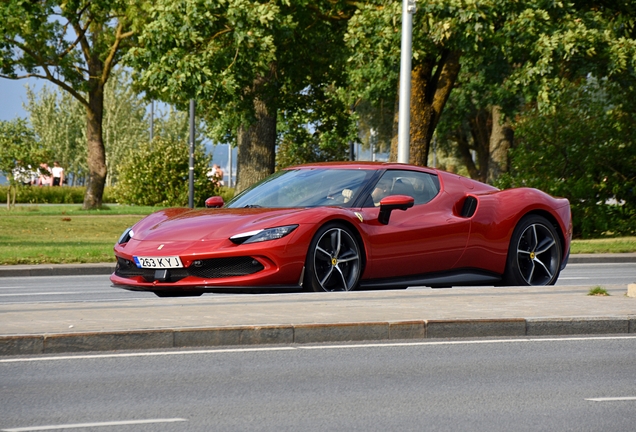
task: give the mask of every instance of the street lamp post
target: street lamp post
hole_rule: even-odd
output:
[[[194,99],[190,99],[190,126],[189,131],[190,137],[189,160],[189,207],[194,209],[194,163],[195,141],[195,103]]]
[[[408,163],[410,154],[410,104],[411,82],[412,33],[412,17],[416,10],[416,4],[415,0],[403,0],[402,17],[401,51],[400,74],[399,105],[398,132],[398,163]]]

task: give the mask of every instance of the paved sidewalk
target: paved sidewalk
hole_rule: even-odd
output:
[[[12,304],[0,305],[0,355],[24,355],[92,351],[249,345],[256,344],[292,344],[373,340],[398,340],[438,338],[497,337],[524,337],[583,334],[636,334],[636,298],[626,296],[627,286],[605,285],[611,296],[605,297],[587,296],[590,286],[533,287],[421,289],[340,293],[304,293],[249,295],[242,296],[206,295],[197,298],[155,299],[103,302]]]

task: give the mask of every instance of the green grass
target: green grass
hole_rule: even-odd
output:
[[[636,252],[636,237],[620,237],[618,238],[590,239],[588,240],[575,240],[572,242],[571,253],[575,254],[578,253],[621,253]]]
[[[95,262],[106,262],[114,260],[112,250],[113,246],[125,228],[131,226],[144,216],[138,215],[116,215],[112,216],[90,215],[58,216],[50,215],[40,215],[36,216],[3,216],[0,225],[0,264],[70,263]]]
[[[596,286],[596,287],[591,288],[588,293],[588,296],[610,296],[606,289],[600,286]]]
[[[83,211],[79,205],[51,205],[47,206],[18,206],[9,212],[5,209],[0,210],[0,264],[80,263],[101,262],[114,261],[113,246],[125,228],[131,226],[143,217],[159,209],[151,207],[114,206],[100,210]]]
[[[114,260],[112,248],[124,229],[132,225],[144,216],[161,209],[157,207],[148,207],[115,205],[107,206],[100,210],[84,211],[79,204],[66,204],[62,205],[19,205],[10,211],[0,206],[0,265],[20,264],[110,262]],[[636,237],[624,237],[590,240],[575,240],[572,244],[572,253],[611,253],[636,252]]]
[[[147,215],[162,208],[160,207],[143,206],[113,205],[104,205],[101,209],[93,210],[82,210],[81,204],[18,204],[10,210],[6,209],[6,205],[0,205],[0,217],[4,219],[5,216],[31,216],[54,215],[66,216],[79,215],[102,215],[106,216],[113,215]]]

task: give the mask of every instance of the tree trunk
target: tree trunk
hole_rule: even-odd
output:
[[[275,164],[276,120],[276,112],[268,107],[266,103],[256,98],[254,102],[256,122],[248,127],[241,126],[238,131],[237,139],[238,143],[237,178],[236,193],[240,192],[255,183],[265,178],[274,172]]]
[[[508,121],[502,122],[501,108],[498,106],[493,106],[492,111],[492,130],[489,145],[489,158],[487,180],[490,184],[494,181],[503,173],[508,172],[508,150],[512,147],[514,135],[513,129]]]
[[[479,176],[479,170],[476,163],[473,159],[471,150],[471,144],[467,132],[463,128],[459,128],[454,135],[455,140],[458,146],[458,150],[464,165],[467,168],[470,178],[477,179]]]
[[[491,109],[481,109],[471,113],[467,119],[468,129],[470,133],[470,140],[469,140],[467,131],[460,127],[455,136],[461,158],[468,171],[471,178],[482,182],[486,182],[490,153],[489,147],[491,138],[492,122]],[[475,152],[476,158],[473,157],[472,151]]]
[[[87,118],[88,178],[86,190],[83,205],[84,210],[99,208],[102,204],[102,200],[107,172],[105,153],[102,132],[102,124],[104,100],[103,85],[95,84],[93,88],[89,91],[89,100],[86,108]]]
[[[488,109],[480,109],[470,118],[469,123],[475,151],[476,155],[478,169],[476,175],[471,177],[479,181],[486,182],[488,168],[489,154],[489,145],[492,127],[492,120],[491,111]]]
[[[442,113],[444,107],[453,88],[460,70],[460,52],[445,50],[438,60],[430,58],[414,67],[411,73],[410,140],[410,163],[422,166],[426,166],[428,162],[428,156],[433,135]],[[397,136],[395,132],[391,144],[390,160],[397,160]],[[398,130],[394,126],[394,131]]]

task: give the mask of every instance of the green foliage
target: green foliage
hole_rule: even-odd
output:
[[[553,195],[568,197],[572,207],[575,235],[585,238],[598,237],[604,235],[634,235],[636,231],[636,128],[636,113],[633,95],[625,95],[619,87],[589,79],[584,85],[567,89],[555,103],[555,110],[549,113],[543,113],[536,107],[529,109],[517,124],[516,135],[517,146],[511,153],[511,172],[499,180],[499,187],[526,186],[539,188]]]
[[[86,151],[89,182],[84,202],[84,208],[100,207],[107,174],[104,147],[102,136],[102,120],[104,87],[124,52],[135,43],[135,34],[131,29],[133,24],[144,19],[143,7],[146,2],[134,0],[103,0],[97,1],[75,0],[45,0],[34,2],[19,0],[0,1],[0,73],[1,78],[20,79],[34,77],[48,80],[69,94],[84,106],[87,129]]]
[[[31,186],[23,186],[19,185],[16,189],[16,203],[31,204],[82,204],[86,188],[82,186],[47,187]],[[103,202],[106,203],[114,203],[116,202],[112,194],[112,188],[105,188]],[[8,186],[0,186],[0,196],[8,194]]]
[[[34,136],[33,132],[28,126],[26,120],[19,118],[10,121],[0,121],[0,172],[4,173],[9,181],[9,186],[6,191],[7,203],[8,208],[16,202],[16,187],[18,183],[31,181],[33,176],[38,173],[36,170],[39,165],[39,161],[48,156],[47,152],[39,146]]]
[[[119,181],[113,190],[118,203],[140,205],[181,206],[187,206],[189,189],[189,145],[184,141],[171,140],[158,137],[151,143],[144,142],[129,153],[121,165]],[[206,174],[211,161],[211,156],[205,155],[203,146],[199,145],[195,151],[195,166],[194,170],[195,186],[195,206],[203,206],[206,198],[217,194],[214,184],[207,179]]]
[[[348,112],[341,98],[331,89],[318,88],[320,89],[310,89],[297,95],[295,104],[285,111],[281,111],[279,115],[278,129],[280,133],[279,145],[276,157],[277,169],[293,165],[305,163],[343,160],[347,158],[348,143],[357,139],[355,120]]]
[[[29,122],[40,144],[50,152],[65,170],[65,176],[75,182],[83,178],[88,174],[87,161],[86,134],[86,111],[82,104],[66,92],[62,92],[48,86],[43,86],[37,93],[27,85],[27,102],[24,107],[29,114]],[[39,161],[53,167],[53,161],[50,157]]]
[[[112,66],[118,62],[123,53],[130,43],[132,34],[126,32],[131,22],[141,17],[138,2],[129,0],[102,0],[98,2],[87,2],[83,0],[46,0],[35,2],[8,0],[0,3],[0,32],[3,36],[3,40],[0,44],[0,76],[16,79],[34,76],[48,80],[58,85],[85,103],[84,94],[90,92],[91,80],[103,80],[102,84],[106,82]],[[97,61],[106,62],[106,68],[100,71],[94,70],[90,72],[105,72],[103,76],[89,76],[89,69],[95,67]]]
[[[44,86],[37,93],[27,87],[28,101],[25,108],[29,112],[30,122],[41,145],[49,150],[65,169],[67,176],[71,175],[73,181],[82,181],[88,175],[86,139],[86,110],[79,101],[66,92]],[[108,184],[112,184],[117,179],[119,164],[128,150],[141,141],[148,138],[148,122],[146,118],[146,101],[132,89],[129,73],[119,68],[114,71],[105,87],[104,108],[102,131],[108,169]],[[52,161],[48,160],[50,166]]]
[[[140,30],[140,46],[130,51],[126,59],[135,72],[135,82],[153,97],[173,104],[184,110],[190,98],[197,100],[197,109],[205,118],[208,136],[217,142],[236,142],[238,127],[246,127],[256,122],[254,102],[258,100],[266,104],[270,115],[278,114],[279,124],[277,128],[282,149],[290,149],[279,162],[280,166],[307,160],[341,158],[346,150],[351,128],[348,105],[341,101],[334,90],[344,84],[346,52],[341,40],[349,14],[355,7],[346,2],[326,0],[228,0],[224,1],[200,0],[158,0],[150,9],[152,22]],[[309,129],[298,131],[308,125]]]
[[[38,157],[42,155],[42,149],[38,144],[32,131],[25,119],[17,118],[10,121],[0,120],[0,172],[4,173],[11,182],[13,179],[13,171],[19,160],[21,163],[21,167],[25,168],[29,165],[33,166],[37,166]]]
[[[590,289],[587,295],[590,296],[610,296],[606,289],[601,286],[597,286]]]
[[[217,190],[217,194],[223,198],[224,202],[225,203],[229,202],[234,196],[235,194],[235,190],[236,189],[223,186],[222,186]]]

